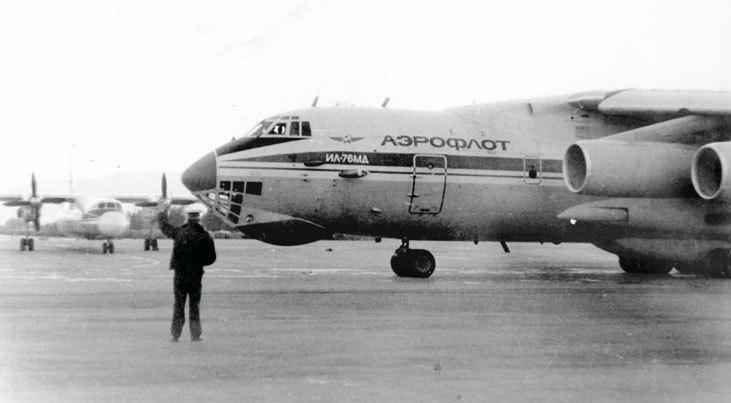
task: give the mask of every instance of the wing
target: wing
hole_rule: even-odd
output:
[[[0,201],[4,201],[6,202],[22,200],[24,199],[24,197],[20,195],[0,195]]]
[[[57,204],[67,202],[74,203],[78,202],[78,197],[71,195],[52,195],[48,196],[43,196],[42,203],[48,203]]]
[[[126,195],[128,196],[110,196],[114,199],[119,201],[123,203],[135,204],[136,205],[138,203],[153,202],[153,198],[149,196],[132,196]],[[156,200],[154,203],[156,204]]]
[[[45,196],[41,198],[41,203],[48,203],[57,204],[67,202],[75,203],[78,199],[74,196],[66,195],[52,195],[50,196]],[[11,207],[18,206],[26,206],[30,205],[30,201],[27,199],[20,196],[0,196],[0,201],[6,201],[3,205]]]
[[[154,207],[158,206],[158,199],[152,197],[146,196],[112,196],[114,199],[124,203],[128,203],[133,204],[138,207]],[[198,202],[197,198],[191,196],[189,197],[174,197],[170,198],[170,204],[175,205],[188,205],[193,204]]]
[[[27,200],[11,200],[9,201],[8,201],[3,204],[4,206],[13,207],[23,206],[27,206],[31,203]]]
[[[197,198],[193,197],[172,197],[171,200],[171,204],[176,205],[188,205],[200,202]]]
[[[569,103],[584,110],[599,112],[608,115],[635,116],[651,116],[655,115],[674,116],[683,116],[691,114],[717,116],[731,116],[731,92],[719,91],[662,90],[627,89],[609,92],[588,92],[575,95]]]

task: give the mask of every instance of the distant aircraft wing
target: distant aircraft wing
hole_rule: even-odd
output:
[[[30,203],[30,201],[20,196],[0,196],[0,201],[6,201],[3,205],[11,207],[18,206],[28,206]],[[41,203],[51,203],[55,204],[67,202],[76,202],[77,198],[74,196],[65,196],[45,196],[41,198]]]
[[[41,199],[43,203],[48,203],[57,204],[67,202],[74,203],[78,201],[78,199],[76,196],[66,195],[54,195],[50,196],[45,196]]]
[[[147,196],[111,196],[115,199],[121,202],[133,204],[138,207],[156,207],[158,204],[158,200],[155,198]],[[175,205],[188,205],[193,204],[199,202],[199,200],[191,196],[189,197],[174,197],[170,198],[170,204]]]
[[[607,92],[602,91],[581,93],[574,96],[569,104],[585,110],[598,112],[608,115],[634,116],[638,115],[643,116],[663,115],[668,116],[702,115],[725,116],[731,115],[731,92],[719,91],[662,90],[629,89]]]
[[[9,201],[22,200],[24,196],[20,195],[0,195],[0,201]]]
[[[124,203],[134,204],[148,202],[153,202],[153,198],[149,196],[111,196],[112,198],[121,202]]]
[[[6,202],[2,205],[10,207],[26,206],[30,204],[31,203],[27,200],[11,200]]]
[[[191,197],[172,197],[171,200],[171,204],[176,205],[187,205],[194,204],[200,202],[197,198]]]

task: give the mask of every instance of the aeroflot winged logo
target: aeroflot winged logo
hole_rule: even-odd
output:
[[[349,144],[353,142],[356,142],[363,139],[365,137],[354,137],[349,134],[344,135],[346,136],[340,137],[338,136],[330,137],[330,139],[337,141],[342,143]]]

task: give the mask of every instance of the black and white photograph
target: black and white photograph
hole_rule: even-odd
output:
[[[0,351],[0,402],[669,402],[731,402],[731,10],[724,0],[545,0],[417,0],[12,1],[0,1]]]

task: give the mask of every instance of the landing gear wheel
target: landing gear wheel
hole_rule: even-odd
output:
[[[152,251],[157,251],[159,250],[158,245],[157,239],[152,239],[150,244],[151,244]]]
[[[25,251],[26,249],[27,243],[27,239],[25,238],[21,238],[20,243],[20,251]]]
[[[428,250],[420,249],[408,249],[408,241],[405,240],[399,248],[395,252],[390,261],[392,270],[397,276],[402,277],[429,278],[435,269],[435,260],[433,256]]]
[[[410,251],[411,261],[412,277],[423,278],[428,278],[435,271],[435,258],[428,250],[420,249],[414,249]]]
[[[34,251],[34,240],[33,238],[29,238],[27,241],[28,251]]]
[[[106,242],[105,243],[104,241],[102,250],[103,254],[107,254],[108,252],[108,246]]]
[[[111,240],[109,241],[108,242],[108,252],[111,254],[115,253],[114,252],[114,245]]]
[[[669,273],[673,268],[673,264],[669,262],[649,260],[634,259],[622,257],[620,257],[619,260],[620,267],[627,273],[640,274],[665,275]]]
[[[715,249],[708,253],[703,262],[708,276],[720,278],[727,278],[731,277],[731,271],[728,269],[731,262],[731,255],[728,249]]]
[[[390,262],[392,270],[397,276],[402,277],[410,277],[410,272],[408,268],[408,259],[402,254],[394,254],[391,258]]]
[[[147,237],[144,241],[144,251],[149,251],[151,246],[151,240],[148,238]]]

